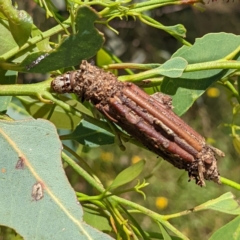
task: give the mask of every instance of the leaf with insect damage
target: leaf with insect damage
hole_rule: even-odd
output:
[[[24,71],[33,72],[45,73],[51,71],[59,69],[78,65],[84,59],[88,59],[95,55],[101,47],[103,43],[104,39],[103,35],[94,27],[94,21],[98,20],[98,15],[93,9],[85,6],[79,8],[75,19],[76,23],[76,34],[73,34],[67,37],[63,38],[58,48],[49,53],[43,52],[36,52],[28,56],[21,64]]]
[[[1,154],[0,163],[0,187],[1,191],[0,198],[0,225],[8,226],[14,229],[25,239],[56,239],[60,240],[69,239],[111,239],[110,237],[100,232],[83,222],[82,217],[83,213],[75,194],[69,183],[63,170],[61,159],[61,153],[62,147],[55,128],[52,124],[45,120],[40,119],[36,120],[30,120],[18,121],[14,122],[0,121],[0,150]]]
[[[11,1],[1,1],[1,6],[0,11],[8,21],[9,29],[12,35],[19,47],[21,47],[29,38],[31,33],[32,25],[33,22],[31,16],[26,12],[22,10],[18,10],[12,5]]]

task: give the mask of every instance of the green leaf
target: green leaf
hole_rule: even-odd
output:
[[[240,226],[240,215],[233,220],[228,223],[224,226],[219,229],[211,236],[209,240],[231,240],[239,240],[240,238],[240,230],[239,232]]]
[[[18,74],[17,73],[17,72],[9,70],[8,71],[2,70],[0,70],[0,83],[1,85],[6,84],[12,84],[16,83],[16,79]],[[12,98],[12,96],[0,96],[0,112],[6,111],[10,102],[11,102]]]
[[[148,232],[148,233],[152,240],[153,239],[160,239],[160,240],[164,239],[163,235],[161,233],[157,232]],[[185,239],[183,238],[182,238],[175,236],[170,236],[172,240],[180,240]],[[188,239],[188,238],[184,238],[186,239]]]
[[[163,26],[162,29],[166,31],[170,34],[174,36],[179,36],[185,38],[186,36],[186,31],[185,27],[181,24],[176,24],[178,25],[170,26]]]
[[[145,161],[144,160],[140,160],[140,161],[132,165],[121,172],[120,172],[107,189],[110,191],[119,187],[129,182],[130,182],[138,176],[142,171],[144,167],[145,163]]]
[[[240,154],[240,136],[238,135],[234,135],[236,136],[233,136],[232,142],[233,140],[233,145],[237,153]]]
[[[15,47],[17,47],[17,45],[11,33],[8,28],[8,22],[4,20],[0,19],[0,43],[1,41],[0,55],[1,55],[9,51]]]
[[[34,98],[26,96],[25,96],[18,97],[27,112],[35,118],[42,118],[47,119],[53,123],[54,123],[57,128],[61,129],[65,129],[74,130],[80,122],[81,118],[75,115],[68,112],[64,111],[61,107],[49,104],[45,104]],[[65,100],[65,102],[69,104],[69,103],[75,106],[80,105],[80,103],[75,100]],[[86,112],[91,112],[86,109]],[[54,109],[53,113],[51,111]]]
[[[161,75],[173,78],[177,78],[181,76],[184,70],[187,66],[188,64],[186,60],[180,57],[174,57],[176,58],[172,58],[163,64],[158,68],[159,72],[157,72]]]
[[[224,78],[230,74],[235,70],[226,70],[217,69],[213,70],[208,70],[191,72],[187,72],[183,73],[181,77],[177,79],[165,77],[161,86],[161,91],[167,94],[172,95],[173,101],[174,111],[179,115],[181,115],[189,109],[196,99],[200,97],[209,86],[218,80]],[[193,46],[184,46],[177,51],[177,52],[173,54],[172,58],[181,57],[185,59],[189,63],[187,64],[203,63],[222,59],[234,51],[240,44],[240,37],[232,34],[224,33],[210,33],[201,38],[197,39],[196,40]],[[240,56],[239,53],[233,60],[240,60]]]
[[[45,38],[45,39],[41,41],[36,44],[38,48],[39,51],[48,52],[51,50],[52,50],[52,49],[49,43],[49,38]],[[37,35],[41,35],[43,34],[41,30],[39,29],[34,25],[32,27],[32,31],[31,33],[32,37],[39,36]]]
[[[56,239],[60,240],[71,239],[111,239],[111,238],[86,224],[82,219],[83,212],[81,207],[77,201],[75,193],[69,183],[62,166],[61,155],[62,145],[60,141],[54,125],[45,120],[40,119],[36,120],[30,120],[18,121],[14,122],[0,121],[0,150],[1,154],[0,163],[0,187],[1,191],[0,198],[0,225],[8,226],[14,229],[25,239],[40,239],[51,240]]]
[[[110,54],[102,48],[97,52],[97,53],[96,57],[97,65],[101,67],[105,65],[107,65],[113,63],[114,63],[114,62]]]
[[[160,229],[163,236],[163,239],[166,240],[172,240],[171,236],[170,236],[162,225],[163,224],[159,224]]]
[[[96,58],[96,65],[100,67],[104,66],[105,65],[111,64],[115,62],[113,58],[112,54],[111,54],[107,51],[105,49],[101,48],[97,53]],[[116,69],[112,69],[108,71],[112,72],[112,73],[117,76],[118,74],[118,70]]]
[[[46,73],[47,72],[63,68],[79,65],[83,59],[88,59],[96,54],[101,47],[103,43],[104,39],[102,34],[100,34],[94,26],[94,21],[98,20],[98,16],[94,10],[86,6],[84,6],[79,8],[76,18],[76,33],[68,37],[64,38],[58,48],[51,52],[42,60],[38,64],[33,66],[32,63],[42,55],[46,54],[46,52],[40,52],[34,53],[28,56],[21,64],[25,71],[32,72]],[[27,68],[31,68],[28,71]]]
[[[235,215],[239,215],[240,213],[240,208],[239,204],[235,198],[235,196],[230,192],[228,192],[215,199],[209,201],[194,208],[194,211],[199,211],[209,209],[225,213]]]
[[[9,19],[9,27],[14,39],[20,48],[22,46],[26,43],[30,36],[31,32],[32,24],[33,22],[31,17],[29,14],[22,10],[19,11],[18,10],[16,15],[18,19],[16,20],[18,21],[10,21],[13,19],[9,18],[8,21]]]
[[[82,120],[75,130],[70,134],[62,136],[61,137],[62,140],[75,140],[79,142],[80,144],[91,147],[97,147],[103,145],[113,144],[114,142],[114,135],[111,133],[103,129],[84,120]]]
[[[31,16],[26,12],[22,10],[18,10],[14,7],[12,6],[11,1],[6,0],[8,1],[0,1],[1,6],[0,10],[8,20],[10,32],[18,45],[20,47],[29,39],[31,32],[32,24],[33,22]]]
[[[84,212],[83,219],[86,223],[97,229],[101,231],[108,232],[109,232],[113,229],[112,228],[109,224],[109,222],[107,218],[103,216],[100,215],[99,212],[92,209],[84,208]]]

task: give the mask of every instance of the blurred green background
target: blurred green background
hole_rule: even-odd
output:
[[[127,193],[120,196],[144,206],[161,214],[170,214],[186,210],[194,207],[219,196],[230,190],[239,199],[240,193],[236,190],[224,185],[218,185],[212,182],[206,182],[207,186],[203,188],[196,186],[194,182],[188,182],[187,173],[177,169],[148,151],[139,148],[129,143],[125,143],[126,151],[122,152],[116,145],[91,149],[83,147],[82,157],[88,162],[106,186],[114,179],[119,172],[138,160],[143,159],[147,161],[144,171],[141,175],[141,179],[145,177],[150,184],[144,189],[147,199],[143,199],[142,195],[135,193]],[[240,182],[240,158],[233,146],[229,129],[222,127],[222,123],[232,123],[232,106],[229,100],[230,96],[226,89],[216,84],[201,97],[183,117],[186,122],[204,136],[211,144],[225,152],[226,157],[219,160],[218,164],[221,175],[234,181]],[[110,25],[119,31],[119,36],[102,26],[96,25],[105,34],[106,40],[105,47],[125,62],[152,63],[164,63],[181,45],[178,41],[163,31],[153,28],[133,19],[123,20],[115,19]],[[240,2],[235,0],[230,2],[224,1],[206,2],[203,13],[197,8],[184,5],[165,7],[149,12],[149,15],[165,25],[183,24],[187,30],[186,39],[193,44],[195,40],[210,32],[227,32],[240,35]],[[194,213],[170,221],[173,225],[190,238],[195,240],[208,239],[212,233],[232,219],[233,216],[210,211]],[[20,9],[24,9],[33,16],[34,22],[42,31],[56,24],[53,19],[45,20],[45,12],[37,6],[35,2],[30,1],[16,1]],[[94,190],[70,168],[66,167],[67,174],[75,190],[91,195],[95,194]],[[143,228],[153,231],[158,231],[158,226],[147,217],[140,215],[134,215]],[[40,75],[33,74],[21,74],[20,77],[22,82],[34,82],[45,78]],[[58,6],[60,15],[67,16],[63,6]],[[149,175],[158,163],[158,167],[150,177]],[[57,6],[61,1],[55,1]],[[2,237],[0,232],[0,239],[8,239]],[[131,187],[138,182],[136,180]]]

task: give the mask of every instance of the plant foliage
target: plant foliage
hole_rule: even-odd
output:
[[[1,154],[0,163],[1,186],[0,203],[0,225],[12,228],[24,239],[154,239],[192,239],[176,228],[169,220],[202,210],[215,211],[238,216],[211,235],[210,239],[238,239],[239,218],[240,210],[239,205],[232,193],[228,192],[191,209],[166,215],[155,212],[133,201],[125,199],[122,194],[133,192],[148,197],[143,191],[148,184],[148,180],[154,173],[155,169],[143,176],[146,161],[141,160],[119,173],[111,183],[102,180],[99,173],[86,161],[89,149],[115,143],[123,150],[129,143],[123,144],[128,141],[142,148],[144,147],[108,120],[104,119],[90,104],[82,103],[72,94],[59,96],[50,89],[51,77],[37,84],[18,84],[18,73],[49,73],[56,75],[74,69],[82,60],[96,57],[98,64],[107,69],[112,71],[117,75],[120,69],[126,69],[125,73],[119,76],[118,80],[133,82],[138,85],[148,87],[147,91],[155,92],[157,87],[173,98],[174,111],[179,115],[185,113],[202,94],[214,83],[221,85],[229,90],[233,109],[233,121],[222,125],[230,130],[234,146],[239,153],[240,146],[239,127],[237,120],[240,108],[239,86],[240,82],[240,36],[228,33],[210,33],[198,39],[192,44],[186,41],[186,30],[183,25],[165,26],[151,17],[151,10],[169,5],[200,4],[198,0],[185,1],[179,0],[144,1],[134,2],[128,0],[114,1],[86,1],[70,0],[65,3],[69,15],[65,18],[58,14],[57,9],[50,0],[35,1],[46,13],[46,18],[53,18],[56,22],[55,26],[43,32],[36,26],[28,13],[13,6],[11,1],[0,0],[0,150]],[[117,31],[110,25],[114,18],[123,21],[132,18],[150,26],[166,32],[178,40],[182,46],[164,64],[156,63],[140,64],[123,62],[104,48],[105,35],[97,29],[108,29],[117,35]],[[94,189],[92,193],[74,190],[64,173],[66,168],[86,182],[89,188]],[[144,215],[157,225],[158,231],[152,231],[139,224],[135,213]],[[239,190],[240,184],[222,177],[222,183]],[[14,108],[24,120],[14,120],[11,112]],[[215,212],[211,212],[212,218]],[[10,233],[4,232],[10,237]]]

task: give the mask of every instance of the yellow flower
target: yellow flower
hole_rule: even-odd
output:
[[[132,164],[134,164],[140,161],[142,159],[138,156],[137,155],[133,156],[131,160]]]
[[[213,98],[215,98],[219,96],[220,94],[220,93],[219,89],[214,87],[209,87],[211,88],[207,89],[207,93],[206,91],[208,97]]]
[[[102,160],[106,162],[112,162],[113,160],[113,153],[109,152],[102,152],[101,155]]]
[[[168,205],[168,199],[164,197],[157,197],[155,203],[156,207],[159,209],[165,209]]]

